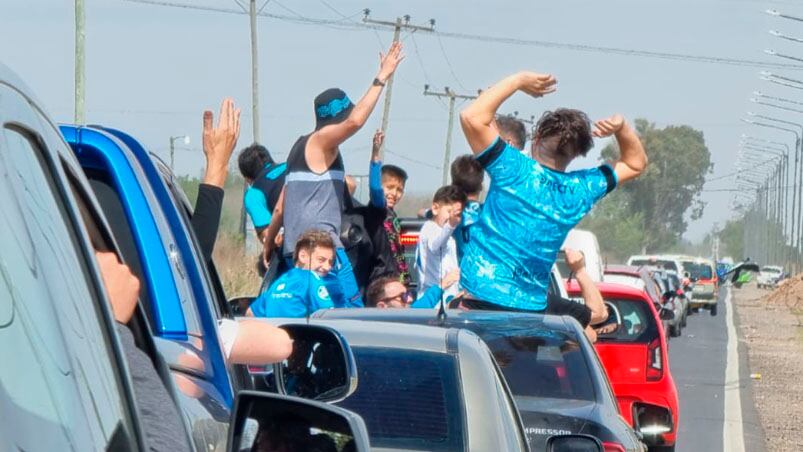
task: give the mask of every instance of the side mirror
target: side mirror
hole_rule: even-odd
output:
[[[669,321],[674,320],[675,316],[674,312],[671,310],[662,307],[659,312],[659,316],[661,320],[665,320]]]
[[[301,324],[290,324],[281,326],[293,340],[293,351],[287,359],[273,365],[278,393],[327,402],[334,402],[342,400],[354,392],[357,386],[357,371],[354,357],[348,344],[341,334],[329,327]]]
[[[593,436],[577,434],[571,435],[560,435],[550,437],[547,442],[546,451],[551,452],[603,452],[603,446],[599,440]]]
[[[249,391],[240,391],[237,396],[229,433],[227,451],[279,451],[334,450],[368,452],[370,447],[367,430],[362,418],[353,412],[324,403],[292,397]]]
[[[255,301],[256,297],[237,297],[228,300],[228,304],[234,316],[245,316],[247,311],[251,304]]]

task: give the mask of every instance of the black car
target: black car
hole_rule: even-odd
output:
[[[596,353],[577,322],[568,317],[501,312],[449,310],[444,321],[439,321],[432,309],[364,309],[323,310],[316,312],[313,317],[330,319],[341,318],[414,324],[469,329],[482,338],[492,352],[511,390],[520,413],[531,450],[545,450],[549,436],[565,434],[586,434],[596,437],[606,446],[605,450],[640,451],[645,449],[636,434],[620,415],[617,403]]]

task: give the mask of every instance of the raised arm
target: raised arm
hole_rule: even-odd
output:
[[[494,124],[495,115],[502,103],[517,91],[522,91],[534,97],[540,97],[556,90],[556,80],[551,74],[542,74],[531,72],[519,72],[505,78],[481,93],[479,97],[460,113],[461,126],[472,150],[476,155],[480,153],[493,143],[499,134]]]
[[[587,272],[585,266],[584,256],[581,252],[570,249],[565,249],[566,257],[566,262],[570,269],[573,273],[580,287],[582,296],[585,302],[585,305],[591,312],[589,325],[597,324],[607,319],[608,313],[602,296],[595,283]]]
[[[620,150],[620,158],[612,164],[619,183],[637,178],[646,168],[648,160],[645,150],[640,139],[634,129],[629,126],[622,115],[616,114],[609,118],[595,122],[595,128],[593,135],[597,137],[605,137],[614,135]]]
[[[369,166],[369,200],[371,205],[378,208],[386,208],[384,193],[381,183],[381,170],[382,162],[379,154],[384,138],[384,134],[381,130],[377,130],[374,136],[372,146],[371,160]]]
[[[363,127],[374,109],[387,80],[392,76],[398,65],[404,57],[402,53],[402,46],[400,42],[394,42],[386,55],[380,54],[380,67],[375,79],[364,95],[355,105],[347,119],[339,123],[326,126],[311,135],[309,148],[317,151],[318,155],[308,155],[307,159],[314,160],[321,158],[333,159],[339,146]]]

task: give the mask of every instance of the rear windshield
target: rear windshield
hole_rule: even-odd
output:
[[[450,355],[438,353],[386,348],[352,347],[358,371],[358,385],[355,392],[337,405],[355,412],[363,418],[368,430],[371,446],[380,448],[443,451],[464,450],[462,425],[464,425],[460,386],[457,376],[457,361]]]
[[[684,270],[688,271],[691,277],[697,279],[710,279],[713,277],[713,273],[712,269],[709,265],[691,262],[684,262]]]
[[[544,335],[493,337],[482,337],[492,352],[514,396],[518,397],[523,396],[586,400],[594,400],[593,386],[586,359],[578,343],[561,334]]]
[[[604,300],[610,302],[617,307],[622,318],[622,325],[616,330],[610,333],[598,334],[598,342],[616,342],[639,343],[648,343],[659,337],[657,324],[654,316],[647,303],[642,301],[610,299]]]
[[[672,261],[668,260],[655,259],[657,260],[647,259],[635,259],[630,262],[630,265],[635,266],[656,266],[661,267],[668,270],[678,271],[677,265]]]
[[[782,272],[779,269],[771,267],[763,267],[761,270],[761,272],[768,273],[778,274]]]

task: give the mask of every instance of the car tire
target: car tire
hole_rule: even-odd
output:
[[[688,311],[684,311],[684,313],[680,324],[682,328],[687,326]]]
[[[673,337],[679,337],[681,334],[681,328],[679,324],[677,324],[673,326],[670,326],[670,336]]]
[[[715,304],[709,308],[710,310],[710,315],[712,316],[716,316],[718,311],[717,308],[719,307]]]

